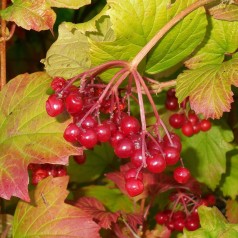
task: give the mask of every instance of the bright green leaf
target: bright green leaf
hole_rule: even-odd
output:
[[[207,118],[219,118],[224,114],[222,113],[230,111],[233,94],[231,90],[231,85],[238,86],[238,57],[237,53],[232,59],[221,64],[208,65],[198,68],[184,71],[177,79],[176,95],[181,103],[188,95],[191,107],[197,114],[201,113]]]
[[[119,211],[123,211],[127,213],[134,212],[136,211],[134,209],[139,208],[136,206],[135,208],[135,205],[131,199],[123,194],[121,192],[119,189],[114,188],[107,186],[89,186],[81,189],[80,191],[84,196],[97,198],[98,200],[102,202],[104,206],[108,209],[113,212]]]
[[[233,22],[217,20],[213,18],[209,18],[208,32],[205,37],[204,43],[200,45],[196,53],[188,60],[184,63],[187,67],[192,69],[197,68],[211,64],[218,64],[222,63],[225,58],[225,54],[234,53],[238,47],[238,21]]]
[[[238,215],[237,217],[238,211],[238,202],[237,200],[233,200],[229,199],[226,204],[226,216],[229,222],[232,223],[238,223]]]
[[[204,183],[213,190],[219,183],[221,176],[226,170],[226,152],[234,148],[227,142],[231,142],[233,139],[233,135],[231,131],[227,130],[222,131],[220,126],[213,124],[211,129],[206,132],[201,132],[191,137],[182,136],[183,149],[182,156],[186,166],[189,168],[193,176],[200,182]]]
[[[78,164],[73,160],[71,160],[69,166],[68,171],[69,176],[70,174],[70,181],[72,182],[76,182],[80,183],[92,181],[96,179],[101,176],[109,164],[111,164],[114,157],[114,155],[113,148],[107,144],[103,143],[102,145],[94,147],[94,149],[85,151],[86,156],[86,160],[85,164],[80,165]]]
[[[229,171],[225,177],[224,182],[221,186],[220,188],[224,195],[225,196],[229,196],[233,199],[235,199],[238,194],[238,190],[237,186],[233,186],[238,182],[238,156],[237,151],[236,149],[230,158],[229,157],[228,166],[229,166],[227,170]]]
[[[187,231],[185,228],[183,237],[181,238],[233,238],[238,237],[238,225],[235,225],[229,224],[225,218],[219,210],[215,207],[211,208],[203,206],[200,206],[198,210],[200,220],[201,228],[195,231]]]
[[[9,200],[11,196],[15,196],[25,200],[29,200],[28,191],[28,175],[27,166],[31,163],[40,163],[67,164],[69,155],[82,153],[82,149],[74,146],[64,140],[63,136],[63,132],[69,122],[65,115],[58,118],[53,118],[47,115],[45,108],[45,103],[48,97],[46,93],[49,88],[51,79],[44,71],[32,74],[26,74],[20,75],[10,81],[3,89],[0,94],[0,179],[1,183],[0,190],[0,196]]]
[[[13,238],[23,238],[34,237],[55,238],[59,237],[70,238],[91,238],[93,237],[98,238],[100,237],[98,232],[100,228],[92,219],[90,215],[85,213],[80,209],[64,203],[68,193],[66,189],[69,180],[68,176],[53,178],[50,176],[39,183],[35,191],[31,192],[31,203],[20,201],[15,211],[13,225]]]
[[[92,65],[97,65],[110,60],[131,60],[165,24],[177,14],[193,2],[192,0],[185,1],[179,0],[170,6],[168,4],[168,0],[152,0],[154,1],[142,0],[131,1],[126,0],[118,1],[112,0],[108,0],[108,4],[110,8],[108,12],[116,38],[115,40],[108,42],[100,42],[90,41],[91,47],[91,53]],[[182,60],[189,55],[202,40],[205,34],[206,24],[205,14],[203,9],[199,9],[192,13],[173,28],[150,53],[147,58],[146,73],[157,73],[169,68]]]
[[[51,31],[53,28],[54,22],[55,24],[56,15],[48,3],[47,0],[15,0],[13,4],[4,10],[0,11],[2,18],[3,18],[8,21],[12,21],[14,22],[19,26],[28,30],[32,29],[36,31],[46,30],[50,29]]]
[[[87,5],[91,3],[91,0],[47,0],[49,3],[51,7],[66,8],[77,9],[83,6]]]

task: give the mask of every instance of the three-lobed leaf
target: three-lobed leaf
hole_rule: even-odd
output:
[[[0,190],[0,198],[10,199],[12,195],[29,201],[28,190],[28,185],[29,181],[27,167],[31,163],[37,163],[68,164],[68,156],[73,154],[77,155],[82,153],[82,149],[66,142],[63,137],[63,132],[69,122],[66,116],[61,116],[58,118],[52,118],[47,115],[45,108],[45,103],[48,97],[47,92],[52,78],[44,72],[20,75],[10,81],[3,89],[0,93],[0,179],[1,183]]]
[[[13,238],[20,238],[36,237],[53,238],[61,237],[68,238],[91,238],[93,237],[98,238],[100,237],[98,232],[100,228],[92,219],[90,215],[86,213],[82,210],[76,207],[64,203],[64,201],[69,192],[66,190],[69,178],[68,176],[53,178],[50,176],[39,183],[35,191],[32,191],[31,196],[31,203],[20,201],[15,211],[13,225]]]

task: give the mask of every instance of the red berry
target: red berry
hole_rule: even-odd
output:
[[[57,97],[54,93],[52,96],[51,94],[46,102],[46,110],[49,116],[54,117],[55,117],[62,113],[64,109],[64,107],[62,99]]]
[[[133,154],[132,154],[130,159],[131,159],[132,164],[136,166],[138,168],[142,165],[143,159],[142,154],[142,150],[140,149],[136,149],[138,150],[135,150]]]
[[[51,83],[51,87],[54,91],[59,92],[64,88],[66,84],[66,80],[64,78],[60,77],[54,77],[54,78]]]
[[[95,128],[95,129],[97,136],[98,141],[101,142],[105,142],[109,141],[109,140],[111,136],[111,134],[110,125],[106,124],[101,124],[99,125]]]
[[[110,144],[111,144],[114,149],[115,147],[119,141],[120,141],[125,138],[125,136],[122,132],[118,131],[114,132],[110,139]]]
[[[207,197],[203,198],[207,201],[207,205],[210,206],[214,206],[216,203],[216,198],[213,194],[209,194],[205,196]]]
[[[182,232],[185,226],[185,219],[180,217],[181,218],[175,219],[174,220],[174,229],[178,231]]]
[[[174,222],[172,220],[168,220],[165,224],[168,229],[172,231],[174,230]]]
[[[190,122],[188,122],[184,124],[181,129],[183,134],[188,137],[192,136],[194,134],[193,127],[192,123]]]
[[[97,125],[98,124],[94,117],[90,115],[89,115],[82,121],[81,126],[83,129],[95,128]]]
[[[200,121],[200,128],[202,131],[206,131],[210,130],[211,126],[211,122],[208,120],[204,119]]]
[[[181,152],[182,146],[180,138],[177,134],[173,133],[170,133],[170,137],[172,142],[172,144],[171,144],[169,139],[167,135],[165,135],[163,139],[164,143],[164,147],[169,146],[171,146],[177,148],[179,152]]]
[[[42,169],[40,168],[36,170],[32,175],[32,184],[35,185],[36,185],[42,180],[48,176],[48,171],[44,169]]]
[[[81,112],[83,107],[83,101],[79,94],[74,92],[71,93],[66,97],[65,102],[66,110],[67,110],[69,114],[76,114]]]
[[[84,164],[86,160],[86,154],[84,153],[81,155],[77,155],[73,156],[74,161],[79,164]]]
[[[200,123],[199,122],[193,125],[193,130],[194,134],[196,134],[200,132]]]
[[[82,146],[83,146],[89,149],[94,147],[97,143],[97,136],[96,132],[92,129],[89,129],[85,130],[81,130],[79,135],[78,140]]]
[[[126,135],[134,134],[138,133],[140,129],[140,124],[136,117],[130,116],[124,116],[121,121],[121,125],[120,123],[122,133]]]
[[[176,129],[181,128],[183,125],[185,121],[185,116],[186,115],[182,114],[174,113],[176,114],[172,114],[169,119],[169,122],[172,127]]]
[[[134,145],[131,140],[127,138],[124,138],[122,139],[118,142],[114,148],[114,151],[116,155],[120,158],[129,158],[134,152]]]
[[[56,168],[57,173],[57,177],[60,177],[68,175],[67,174],[67,170],[65,166],[61,165]]]
[[[155,173],[160,173],[164,171],[166,167],[166,163],[164,158],[162,154],[156,153],[158,154],[153,154],[152,156],[148,156],[146,160],[147,166],[147,168],[150,172]]]
[[[191,122],[192,125],[194,125],[198,123],[199,122],[199,118],[198,117],[195,113],[189,112],[188,117],[188,121]]]
[[[191,176],[191,175],[188,169],[183,167],[177,167],[174,171],[174,178],[178,183],[183,184],[187,183]]]
[[[155,217],[156,222],[161,225],[165,224],[168,220],[169,216],[167,213],[163,212],[158,212]]]
[[[72,123],[70,123],[67,127],[64,132],[64,136],[63,134],[65,140],[69,142],[76,142],[78,139],[79,133],[80,135],[80,130],[78,126],[76,124]]]
[[[174,165],[179,161],[180,157],[180,153],[178,149],[174,147],[170,146],[166,146],[165,148],[164,146],[164,152],[165,160],[167,165]]]
[[[144,189],[144,186],[142,181],[138,179],[134,178],[130,178],[126,180],[125,186],[126,190],[131,197],[133,197],[138,195],[142,193]]]
[[[174,88],[172,88],[168,90],[166,94],[167,98],[176,98],[175,94],[176,96],[176,92]]]
[[[101,123],[104,124],[106,124],[110,126],[111,135],[112,135],[117,131],[117,127],[115,123],[110,120],[105,120]]]
[[[178,109],[179,107],[178,101],[177,98],[168,98],[166,101],[165,105],[168,111],[169,110],[174,111]]]
[[[134,178],[138,179],[142,181],[143,180],[143,176],[142,172],[139,172],[137,168],[133,168],[129,169],[127,172],[126,170],[125,176],[125,180],[128,180],[130,178]]]
[[[185,223],[185,228],[190,231],[194,231],[198,229],[200,227],[200,223],[199,220],[192,217],[191,217],[187,218],[187,219]]]
[[[172,218],[175,220],[179,219],[180,218],[185,219],[186,217],[186,215],[184,211],[178,210],[179,211],[175,211],[173,214]]]

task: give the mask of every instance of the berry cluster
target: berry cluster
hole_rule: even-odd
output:
[[[157,213],[155,217],[157,223],[165,226],[172,231],[182,232],[184,228],[190,231],[196,230],[200,227],[200,223],[198,213],[198,207],[202,205],[207,206],[214,206],[216,202],[215,196],[209,194],[202,198],[200,196],[192,194],[188,192],[178,191],[178,192],[170,194],[170,201],[169,208]],[[172,207],[172,210],[168,209]]]
[[[32,183],[33,185],[37,185],[40,181],[49,176],[58,177],[65,176],[67,175],[67,171],[66,166],[60,165],[54,165],[46,163],[47,164],[29,164],[28,169],[29,170],[32,172]]]
[[[208,131],[211,127],[211,123],[209,120],[205,119],[201,119],[192,111],[190,110],[186,115],[185,111],[187,100],[186,100],[181,104],[181,108],[180,112],[177,112],[173,114],[169,117],[169,122],[172,127],[176,129],[180,129],[181,127],[181,130],[184,135],[189,137],[200,132],[201,131]],[[175,95],[175,89],[171,89],[167,91],[167,95],[165,105],[168,110],[175,111],[179,109],[179,106],[178,101]]]
[[[135,196],[140,194],[144,191],[142,168],[146,169],[152,173],[162,173],[168,166],[177,164],[181,160],[180,155],[182,146],[179,136],[173,133],[169,133],[164,126],[165,136],[160,136],[158,127],[163,125],[158,115],[156,124],[151,127],[152,133],[148,132],[145,125],[145,119],[139,120],[130,114],[131,88],[108,91],[109,86],[102,83],[99,78],[90,78],[82,80],[79,88],[71,84],[71,82],[59,77],[55,77],[52,82],[51,86],[55,93],[50,95],[46,103],[46,110],[49,115],[54,117],[65,111],[72,117],[72,121],[67,127],[64,132],[64,136],[65,140],[71,143],[77,143],[87,149],[92,149],[98,144],[108,142],[111,144],[117,157],[121,159],[129,159],[134,166],[133,170],[128,171],[125,175],[125,186],[130,196]],[[186,183],[190,177],[189,171],[182,166],[174,170],[174,179],[179,183]],[[85,161],[85,156],[77,158],[80,161]],[[126,107],[128,112],[125,112]]]

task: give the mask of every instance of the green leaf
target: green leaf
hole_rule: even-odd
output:
[[[106,208],[113,212],[122,211],[127,212],[125,213],[135,212],[135,211],[138,207],[133,204],[133,201],[129,199],[130,198],[124,195],[123,195],[119,189],[114,188],[107,186],[96,186],[92,185],[92,186],[85,187],[80,190],[80,194],[81,193],[85,196],[89,197],[93,197],[97,199],[103,203]]]
[[[201,113],[207,118],[219,118],[224,114],[222,113],[230,111],[231,105],[230,105],[233,101],[233,94],[231,90],[231,85],[238,86],[238,54],[235,54],[231,60],[225,62],[220,64],[208,65],[198,68],[184,71],[183,73],[178,76],[176,90],[176,95],[178,98],[179,102],[182,102],[188,95],[191,107],[197,114]]]
[[[66,8],[77,9],[83,6],[87,5],[91,3],[91,0],[47,0],[51,6],[51,7]]]
[[[50,85],[51,79],[46,73],[40,72],[32,74],[26,74],[20,75],[10,81],[3,89],[0,94],[0,179],[1,183],[0,190],[0,196],[9,200],[11,196],[15,196],[25,200],[29,200],[28,191],[28,181],[29,181],[27,169],[28,164],[33,163],[67,164],[69,155],[82,153],[82,149],[74,146],[64,140],[62,135],[64,130],[69,122],[67,118],[63,115],[58,118],[53,118],[48,116],[45,109],[45,103],[48,97],[46,93]]]
[[[123,1],[108,0],[108,4],[110,8],[108,12],[116,38],[112,41],[106,42],[102,42],[90,41],[91,47],[91,52],[92,66],[97,65],[110,60],[132,60],[134,57],[165,24],[177,14],[193,2],[192,0],[185,1],[179,0],[170,6],[168,4],[168,0],[155,0],[151,1],[145,0],[121,0]],[[204,36],[207,22],[203,9],[198,9],[192,13],[171,29],[166,35],[149,54],[147,58],[146,73],[157,73],[167,69],[179,62],[189,55],[202,40]]]
[[[237,21],[238,19],[238,6],[234,4],[228,4],[230,5],[223,4],[225,5],[220,5],[213,7],[209,9],[209,13],[213,16],[213,18],[220,20],[235,21]]]
[[[201,228],[195,231],[187,231],[185,228],[183,237],[181,238],[231,238],[235,237],[234,238],[238,236],[238,225],[235,225],[229,224],[225,218],[219,210],[215,207],[211,208],[203,206],[202,206],[198,208],[198,211],[200,220]]]
[[[199,47],[196,53],[190,59],[185,62],[186,67],[193,69],[208,65],[209,64],[219,64],[223,62],[226,54],[234,53],[238,47],[238,22],[233,22],[217,20],[210,17],[209,20],[208,30],[203,43]]]
[[[64,201],[68,193],[66,189],[69,180],[68,176],[53,178],[50,176],[39,183],[35,191],[31,192],[31,203],[27,203],[22,201],[19,202],[14,215],[13,228],[13,238],[32,237],[57,238],[57,237],[72,238],[91,238],[93,237],[98,238],[100,237],[98,232],[100,228],[91,218],[91,216],[80,209],[64,203]]]
[[[70,23],[62,23],[59,27],[59,35],[58,39],[54,42],[48,51],[45,59],[41,61],[45,66],[47,73],[52,76],[60,76],[68,79],[82,72],[91,67],[91,60],[89,56],[89,52],[90,48],[87,35],[88,35],[93,39],[101,41],[109,39],[113,37],[113,33],[110,29],[110,22],[109,17],[106,16],[107,6],[98,15],[89,21],[85,23],[76,24]]]
[[[14,22],[19,26],[28,30],[32,29],[36,31],[47,30],[49,29],[52,30],[56,19],[56,15],[52,9],[51,9],[49,4],[47,0],[15,0],[13,4],[0,12],[2,18],[8,21],[12,21]]]
[[[190,170],[193,176],[200,182],[205,183],[209,187],[214,190],[219,183],[221,176],[226,170],[226,152],[231,150],[233,148],[230,143],[233,139],[233,135],[231,131],[222,129],[221,128],[227,126],[224,124],[219,125],[213,124],[211,129],[206,132],[201,132],[189,138],[181,135],[182,139],[183,147],[182,157],[186,165]]]
[[[233,186],[238,182],[238,161],[237,148],[229,158],[228,162],[228,166],[229,166],[227,170],[228,170],[223,183],[220,187],[221,191],[223,192],[224,196],[229,196],[233,199],[235,199],[238,194],[238,190],[237,186]]]
[[[238,211],[238,202],[237,200],[233,200],[229,199],[226,204],[226,216],[229,222],[232,223],[238,223],[238,215],[237,217]]]
[[[102,145],[94,147],[94,149],[85,151],[86,157],[87,158],[85,164],[80,165],[75,162],[74,160],[70,160],[69,168],[68,169],[68,173],[70,176],[70,181],[80,183],[92,181],[96,179],[101,176],[109,164],[111,164],[115,155],[114,156],[113,148],[104,142]]]

